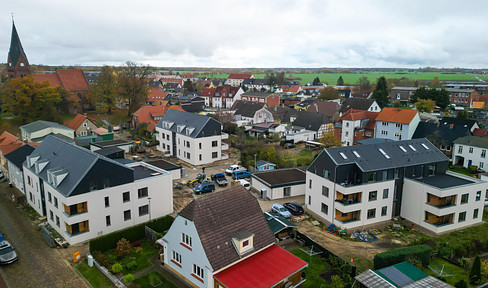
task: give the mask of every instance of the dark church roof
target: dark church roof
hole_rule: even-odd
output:
[[[20,56],[22,55],[24,58],[26,62],[28,62],[27,57],[24,51],[19,37],[14,23],[12,23],[12,30],[11,41],[10,45],[9,56],[12,62],[12,66],[16,66]]]

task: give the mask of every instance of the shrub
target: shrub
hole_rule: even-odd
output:
[[[117,257],[122,257],[132,252],[132,247],[129,242],[129,241],[124,238],[121,238],[117,243],[116,251],[117,253]]]
[[[467,282],[463,279],[460,280],[456,283],[455,283],[454,287],[457,288],[468,288],[468,286]]]
[[[468,169],[470,173],[475,173],[478,169],[478,167],[473,165],[471,166],[469,166]]]
[[[373,261],[375,270],[379,269],[399,263],[405,261],[407,258],[412,259],[418,259],[425,268],[430,262],[430,256],[432,248],[426,245],[416,245],[418,246],[413,246],[391,250],[375,255]]]
[[[142,253],[143,252],[143,248],[141,247],[137,247],[135,251],[137,253]]]
[[[470,272],[469,277],[469,281],[471,284],[475,284],[480,282],[482,280],[481,269],[481,261],[479,255],[478,255],[474,258],[473,263]]]
[[[124,280],[125,283],[130,283],[134,280],[134,276],[133,275],[129,273],[130,274],[125,275]]]
[[[117,273],[118,273],[122,272],[123,268],[123,267],[120,263],[117,263],[113,264],[111,268],[112,272]]]
[[[129,270],[131,270],[137,267],[137,265],[138,265],[136,261],[130,261],[132,262],[128,262],[126,265],[126,268]]]
[[[149,274],[149,281],[150,285],[155,286],[159,283],[161,282],[161,280],[159,276],[156,274],[153,273]]]
[[[331,277],[331,282],[330,287],[333,288],[340,288],[344,287],[342,279],[338,275],[334,275],[332,276]]]
[[[459,265],[465,268],[469,267],[469,260],[470,259],[466,258],[462,257],[464,258],[459,259]]]
[[[132,243],[132,247],[137,247],[141,246],[141,242],[139,241],[135,241],[133,242]]]
[[[112,264],[110,260],[106,255],[99,251],[94,251],[92,254],[92,255],[97,262],[101,265],[105,267],[110,267]]]

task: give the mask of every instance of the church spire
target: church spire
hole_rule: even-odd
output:
[[[8,55],[7,65],[8,65],[7,69],[9,78],[23,77],[31,74],[30,70],[30,66],[18,35],[13,18],[13,13],[12,16],[12,31],[10,47]]]

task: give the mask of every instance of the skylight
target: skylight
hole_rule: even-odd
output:
[[[404,147],[400,145],[401,146],[399,146],[402,151],[406,153],[407,153],[407,151]]]
[[[429,147],[423,143],[420,144],[427,150],[429,150]]]
[[[361,157],[357,151],[353,151],[353,153],[357,158],[361,158]]]
[[[346,155],[342,152],[338,153],[340,154],[342,158],[346,160],[347,159],[348,159]]]
[[[390,159],[390,156],[387,154],[386,153],[384,150],[380,148],[379,150],[383,155],[386,159]]]
[[[407,145],[414,151],[416,151],[416,149],[411,145]]]

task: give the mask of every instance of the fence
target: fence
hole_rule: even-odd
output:
[[[111,281],[116,287],[120,288],[124,288],[126,287],[124,283],[118,279],[105,267],[98,264],[96,260],[93,261],[95,267]]]
[[[41,226],[41,230],[42,236],[45,242],[52,248],[56,247],[56,243],[51,232],[44,226]]]
[[[298,231],[296,231],[296,239],[301,242],[306,246],[312,247],[313,245],[313,250],[317,252],[322,252],[318,255],[331,264],[329,260],[330,259],[336,259],[334,260],[344,265],[346,265],[350,267],[350,274],[351,278],[355,278],[357,271],[357,267],[352,265],[338,256],[328,250],[320,245],[316,242],[306,235],[301,233]]]
[[[145,239],[152,241],[152,243],[156,242],[157,238],[158,239],[156,231],[152,229],[147,226],[145,226]]]

